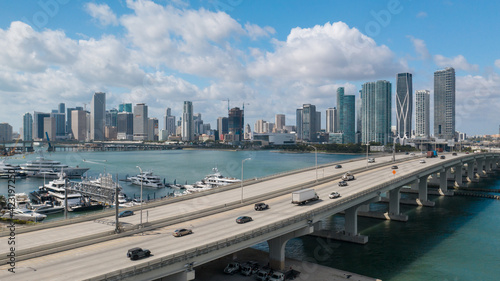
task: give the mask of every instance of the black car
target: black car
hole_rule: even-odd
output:
[[[342,167],[342,165],[335,165],[335,169],[343,168]]]
[[[254,208],[257,212],[258,211],[264,210],[269,208],[269,205],[264,203],[257,203],[258,204],[255,204]]]
[[[121,212],[118,214],[118,217],[125,217],[134,215],[134,212],[130,210],[126,210]]]
[[[457,156],[457,154],[458,153],[454,152],[453,151],[452,156]]]
[[[398,169],[398,166],[397,165],[393,165],[392,167],[391,165],[391,169]]]
[[[339,182],[338,181],[338,186],[346,186],[349,184],[345,181],[343,180]]]
[[[132,260],[137,260],[144,257],[149,257],[151,254],[150,250],[146,249],[142,249],[142,248],[137,247],[135,248],[129,249],[126,256]]]
[[[441,159],[445,159],[445,155],[441,155],[440,158]]]
[[[252,221],[253,219],[251,217],[247,216],[241,216],[237,218],[236,221],[239,224],[241,224]]]

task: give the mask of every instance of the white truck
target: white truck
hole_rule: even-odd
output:
[[[292,203],[300,205],[305,204],[310,201],[314,201],[319,199],[319,197],[315,191],[314,189],[308,189],[303,189],[298,191],[292,192]]]
[[[355,179],[354,175],[350,172],[346,172],[342,177],[342,180],[345,181],[355,180]]]

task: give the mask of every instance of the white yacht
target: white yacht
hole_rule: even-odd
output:
[[[33,221],[38,222],[43,221],[46,217],[46,215],[35,212],[31,210],[25,209],[13,209],[11,214],[10,210],[6,212],[2,215],[2,218],[9,218],[26,221]],[[12,218],[11,216],[12,213]]]
[[[214,173],[207,175],[202,181],[195,183],[201,186],[204,186],[208,185],[212,187],[215,187],[222,186],[235,183],[239,183],[241,181],[240,179],[232,178],[225,177],[219,172],[217,167],[216,167],[212,169]]]
[[[48,194],[52,196],[55,205],[61,206],[65,206],[65,196],[66,190],[65,186],[66,182],[62,175],[59,178],[49,182],[48,184],[44,184],[43,186],[39,187],[40,190],[44,190],[48,192]],[[67,195],[68,207],[72,207],[80,205],[82,197],[80,193],[73,192],[69,192]]]
[[[30,209],[37,213],[42,214],[52,214],[62,212],[64,211],[64,207],[62,206],[56,206],[51,202],[46,202],[43,204],[30,204]]]
[[[16,177],[26,177],[26,172],[22,171],[20,166],[18,165],[13,165],[5,162],[5,160],[1,160],[3,161],[0,161],[0,178],[9,178],[13,176]]]
[[[164,187],[164,185],[161,181],[160,177],[158,176],[153,175],[151,171],[146,171],[148,172],[144,172],[134,177],[130,177],[126,179],[132,182],[130,183],[137,185],[141,185],[145,187],[149,187],[160,188]]]
[[[63,169],[67,178],[78,178],[82,176],[90,168],[70,167],[62,163],[59,161],[46,159],[42,155],[33,161],[29,161],[25,164],[20,165],[21,169],[25,172],[27,176],[35,177],[56,178],[58,177],[57,173],[61,172]]]

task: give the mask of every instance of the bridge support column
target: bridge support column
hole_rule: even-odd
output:
[[[480,177],[484,177],[485,173],[484,172],[484,163],[485,163],[484,159],[476,159],[477,173],[479,178]]]
[[[434,206],[435,204],[434,202],[430,201],[428,201],[428,193],[427,180],[429,176],[423,176],[425,177],[421,177],[418,181],[419,186],[419,190],[418,199],[416,200],[418,205],[423,206]],[[446,172],[442,173],[440,174],[442,174],[440,178],[443,177],[446,179]]]
[[[439,178],[439,193],[442,195],[444,195],[447,191],[448,184],[447,183],[448,179],[448,175],[451,169],[452,168],[449,168],[441,170]]]
[[[472,162],[467,162],[467,177],[467,181],[471,182],[475,179],[474,166],[474,162],[470,161]]]
[[[455,186],[459,187],[462,186],[463,182],[462,165],[462,164],[455,166]]]
[[[285,270],[285,248],[286,244],[290,239],[301,236],[307,235],[313,233],[315,229],[321,229],[321,222],[319,221],[313,224],[311,220],[310,226],[303,228],[293,232],[288,233],[284,235],[271,239],[267,241],[269,248],[269,259],[270,267],[276,270]],[[317,236],[322,236],[321,234]]]
[[[487,158],[485,161],[485,171],[488,175],[488,173],[492,173],[493,172],[492,169],[492,165],[493,159],[491,158]]]
[[[388,213],[386,213],[391,220],[402,221],[407,221],[409,216],[401,214],[400,209],[400,202],[401,196],[400,191],[402,187],[403,186],[399,187],[389,191],[389,209]]]

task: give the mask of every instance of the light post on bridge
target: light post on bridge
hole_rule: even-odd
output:
[[[368,164],[369,150],[370,143],[368,142],[367,141],[366,148],[367,148],[366,153],[366,166],[368,169]]]
[[[248,160],[251,160],[251,158],[247,158],[242,160],[241,171],[241,182],[240,180],[241,186],[241,203],[243,203],[243,172],[244,162]]]
[[[318,176],[317,161],[317,148],[315,146],[309,145],[307,146],[309,146],[313,148],[314,148],[315,152],[315,162],[316,178],[316,183],[318,180]]]
[[[143,212],[142,213],[143,209],[143,181],[141,179],[141,187],[140,204],[140,228],[143,228],[143,223],[142,219],[143,215],[142,216]],[[142,171],[141,167],[137,166],[136,167],[140,170],[140,174],[142,175]]]

